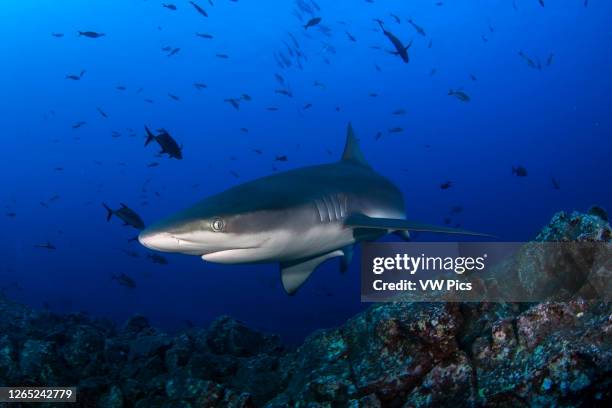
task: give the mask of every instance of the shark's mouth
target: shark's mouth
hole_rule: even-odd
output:
[[[203,257],[205,256],[224,253],[229,251],[233,251],[256,250],[263,247],[268,242],[270,238],[267,238],[253,244],[243,245],[237,245],[230,242],[229,245],[217,244],[208,245],[197,240],[192,240],[173,236],[171,237],[177,241],[177,244],[180,249],[184,249],[191,252],[195,251],[199,255]]]

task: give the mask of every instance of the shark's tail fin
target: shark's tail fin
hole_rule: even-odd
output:
[[[104,207],[107,211],[107,216],[106,218],[107,222],[111,220],[112,216],[114,213],[112,209],[107,205],[104,202],[103,204]]]
[[[148,127],[145,124],[145,130],[147,134],[147,136],[145,142],[145,147],[155,139],[155,137]]]

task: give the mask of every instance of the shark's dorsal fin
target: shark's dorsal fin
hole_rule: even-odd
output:
[[[293,295],[319,265],[328,259],[335,257],[342,256],[344,252],[338,250],[318,256],[302,260],[281,263],[281,279],[283,287],[289,295]]]
[[[345,146],[342,158],[343,161],[349,161],[365,166],[369,166],[360,148],[356,137],[351,123],[349,122],[347,129],[347,133]]]

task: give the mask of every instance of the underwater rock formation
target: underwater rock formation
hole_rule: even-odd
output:
[[[45,311],[37,311],[0,297],[0,385],[73,385],[78,387],[79,406],[87,407],[332,407],[517,406],[609,406],[612,377],[612,309],[608,303],[585,301],[579,297],[571,301],[534,304],[452,303],[391,303],[374,305],[337,328],[315,332],[296,350],[282,345],[278,337],[257,332],[229,317],[219,317],[208,329],[192,328],[171,336],[158,331],[142,316],[134,316],[121,329],[104,320],[94,320],[79,314],[61,316]],[[537,237],[537,241],[611,241],[610,225],[596,214],[558,213]],[[609,261],[600,268],[610,270]]]

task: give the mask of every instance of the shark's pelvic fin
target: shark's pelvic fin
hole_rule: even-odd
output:
[[[395,235],[399,237],[406,242],[410,242],[411,240],[411,238],[409,230],[397,230],[399,231],[395,231],[394,234]]]
[[[437,226],[414,222],[401,219],[383,218],[375,218],[369,217],[363,214],[354,214],[345,219],[345,225],[349,227],[358,228],[363,228],[384,229],[394,231],[418,231],[440,233],[469,235],[489,237],[493,237],[492,235],[447,227]]]
[[[353,245],[349,245],[342,248],[343,256],[340,262],[340,270],[343,274],[344,273],[348,270],[350,263],[353,257],[354,250],[354,246]]]
[[[293,295],[319,265],[328,259],[345,255],[340,249],[332,252],[328,253],[304,260],[301,260],[281,263],[281,279],[284,289],[289,295]]]
[[[351,123],[349,122],[347,129],[347,133],[345,146],[344,151],[342,156],[342,160],[346,161],[350,161],[364,166],[369,166],[360,148]]]

